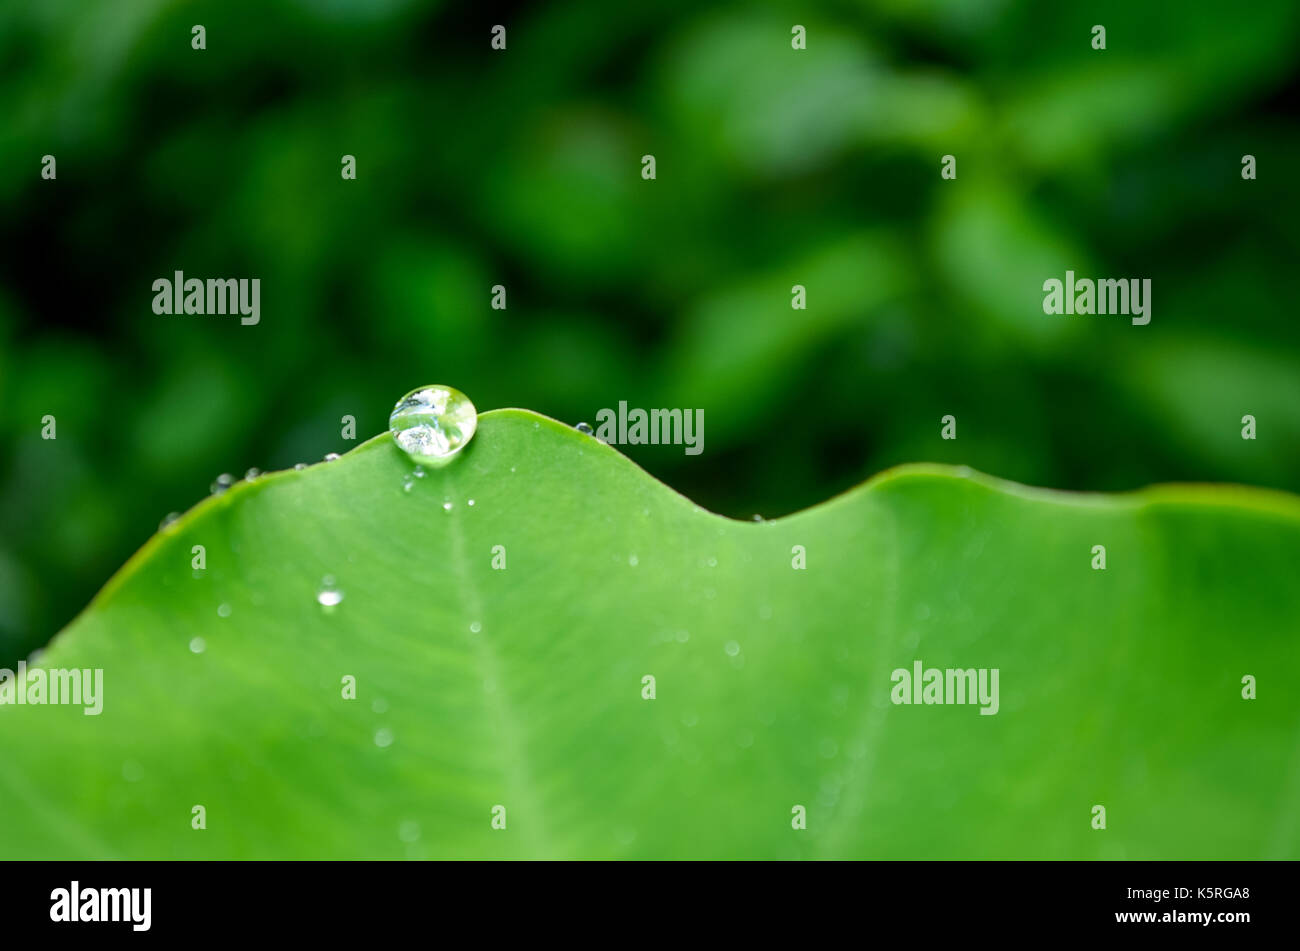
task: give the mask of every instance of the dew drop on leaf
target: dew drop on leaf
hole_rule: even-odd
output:
[[[336,580],[332,575],[328,575],[323,578],[320,589],[315,598],[321,606],[330,611],[344,600],[344,593],[337,587]]]
[[[473,404],[464,394],[453,388],[440,385],[429,385],[411,391],[397,402],[390,416],[390,432],[399,447],[417,462],[440,464],[458,453],[472,438],[477,428],[477,413]]]

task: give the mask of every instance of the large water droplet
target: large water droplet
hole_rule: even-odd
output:
[[[256,480],[261,474],[260,468],[252,467],[247,470],[245,474],[245,480],[250,482]]]
[[[228,473],[223,473],[216,478],[210,487],[210,493],[214,495],[218,495],[229,489],[234,483],[234,477]]]
[[[579,422],[575,427],[576,430],[582,433],[589,435],[594,434],[594,430],[589,424],[585,422]]]
[[[340,457],[338,453],[331,452],[326,454],[324,458],[324,462],[330,462],[338,460]]]
[[[164,531],[171,527],[173,523],[177,521],[180,517],[180,514],[176,512],[171,512],[160,522],[159,529],[160,531]]]
[[[447,386],[431,385],[413,390],[398,401],[390,417],[390,432],[399,446],[415,461],[426,464],[439,464],[449,459],[462,449],[474,435],[477,425],[477,412],[471,401],[460,391]]]

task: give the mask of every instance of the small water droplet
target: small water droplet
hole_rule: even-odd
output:
[[[330,611],[344,600],[344,593],[337,588],[335,578],[331,575],[326,575],[322,580],[321,587],[317,594],[316,599],[321,606]]]
[[[218,616],[224,618],[231,616],[232,610],[230,605],[226,603],[223,603],[218,606],[217,611]]]
[[[638,558],[636,554],[630,554],[628,560],[629,566],[636,567],[639,563]]]
[[[251,466],[246,472],[244,477],[246,481],[254,481],[262,474],[260,469]]]
[[[444,510],[449,511],[453,508],[453,503],[449,501],[445,501],[443,505]]]
[[[751,516],[751,521],[758,523],[765,521],[762,515],[756,513]]]
[[[202,637],[193,637],[189,644],[189,648],[193,654],[201,654],[206,650],[206,643]]]
[[[375,745],[381,748],[385,748],[391,745],[393,741],[393,735],[390,729],[384,728],[380,728],[374,735],[374,741]]]
[[[467,501],[467,505],[471,507],[475,505],[475,501],[474,499],[470,499]]]
[[[307,464],[303,463],[297,463],[293,468],[297,471],[305,470],[307,468]]]
[[[402,486],[404,491],[409,493],[413,488],[415,483],[413,478],[408,474],[403,480]]]
[[[479,633],[482,629],[481,623],[476,621],[470,624],[470,631],[473,633]]]
[[[711,557],[707,559],[707,565],[711,568],[716,567],[718,563],[716,557]]]
[[[216,478],[210,487],[210,494],[214,495],[218,495],[229,489],[234,483],[234,477],[228,473],[223,473]]]
[[[472,439],[477,427],[477,411],[466,395],[453,388],[440,385],[429,385],[412,390],[397,402],[390,416],[390,432],[400,448],[416,461],[437,464],[444,462],[456,454]]]
[[[324,456],[324,462],[330,462],[338,460],[340,458],[339,454],[334,452],[330,452]]]
[[[416,466],[411,474],[417,479],[425,477],[426,473],[422,466]]]
[[[731,640],[726,643],[724,648],[727,655],[734,657],[740,653],[740,646],[737,641]]]
[[[175,522],[180,518],[179,512],[171,512],[164,517],[160,523],[159,527],[159,531],[165,531]]]
[[[676,640],[680,643],[685,643],[689,641],[689,631],[685,630],[679,630],[676,634]]]
[[[594,430],[589,424],[585,422],[579,422],[575,427],[576,430],[582,433],[590,435],[594,434]]]
[[[385,699],[381,698],[376,698],[371,704],[373,712],[381,714],[387,711],[388,705]]]

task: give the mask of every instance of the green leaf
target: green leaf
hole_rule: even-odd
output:
[[[451,464],[403,487],[413,467],[385,435],[328,464],[266,476],[204,502],[141,550],[41,658],[42,667],[103,669],[103,713],[88,717],[80,706],[0,705],[0,807],[3,857],[1086,857],[1300,857],[1298,742],[1300,499],[1231,487],[1164,487],[1112,498],[1031,490],[952,468],[904,466],[814,509],[768,523],[734,522],[703,511],[591,437],[525,411],[484,413],[474,442]],[[893,704],[891,673],[919,661],[934,668],[998,668],[1000,706]],[[331,612],[317,601],[326,574],[345,596]],[[1242,699],[1243,676],[1258,678],[1258,699]],[[206,547],[206,571],[192,570],[193,545]],[[1094,545],[1106,545],[1107,569],[1092,569]],[[1106,807],[1107,829],[1092,829],[1093,806]],[[206,808],[206,829],[190,828],[193,806]],[[792,829],[793,807],[806,807],[807,829]],[[357,700],[343,699],[343,677],[356,677]],[[655,676],[656,699],[643,699],[643,676]],[[491,827],[496,805],[506,808],[506,829]],[[793,568],[795,545],[806,552],[806,569]]]

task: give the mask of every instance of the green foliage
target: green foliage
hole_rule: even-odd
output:
[[[349,448],[339,437],[342,414],[377,432],[403,381],[440,380],[469,387],[478,406],[528,406],[573,423],[612,405],[703,407],[709,423],[706,453],[688,458],[675,447],[630,447],[636,462],[713,510],[740,517],[797,511],[903,461],[961,462],[1021,483],[1117,491],[1160,481],[1228,481],[1300,489],[1297,338],[1291,277],[1297,248],[1296,124],[1283,101],[1296,76],[1299,7],[1291,0],[1260,0],[1237,12],[1206,0],[1160,5],[950,1],[802,4],[809,49],[790,49],[791,15],[778,5],[707,9],[696,3],[624,4],[571,0],[501,14],[423,0],[213,0],[185,3],[43,1],[0,6],[0,388],[0,663],[11,663],[49,640],[170,511],[187,509],[218,473],[286,467]],[[1154,321],[1146,328],[1043,316],[1038,286],[1066,269],[1154,279]],[[255,327],[151,313],[151,281],[180,267],[191,275],[260,277],[264,319]],[[938,440],[939,418],[951,412],[961,421],[957,442]],[[1244,413],[1260,419],[1256,443],[1234,436]],[[489,50],[489,28],[508,24],[508,50]],[[789,309],[791,284],[808,286],[808,311]],[[1239,179],[1243,153],[1258,156],[1259,180]],[[510,288],[507,311],[488,307],[494,283]],[[958,156],[958,180],[939,179],[940,157]],[[644,153],[657,155],[658,180],[639,179]],[[1108,25],[1107,51],[1089,47],[1095,22]],[[39,178],[42,155],[58,157],[58,180]],[[190,49],[190,26],[206,24],[207,50]],[[357,156],[358,179],[339,178],[342,155]],[[46,413],[59,418],[57,441],[39,438]]]
[[[594,439],[531,412],[485,413],[474,441],[450,464],[403,488],[413,467],[385,435],[334,462],[263,477],[207,501],[148,543],[42,657],[42,666],[103,668],[103,712],[89,717],[76,707],[0,705],[0,807],[3,857],[357,857],[880,857],[1297,858],[1294,728],[1300,703],[1285,674],[1300,664],[1300,592],[1290,575],[1300,556],[1300,499],[1256,489],[1170,487],[1111,497],[1036,491],[945,466],[904,466],[808,512],[764,523],[734,521],[703,511]],[[1000,669],[999,707],[891,704],[892,670],[925,666]],[[326,574],[344,597],[331,611],[317,602]],[[1241,677],[1258,677],[1258,700],[1242,699]],[[1107,546],[1107,569],[1092,569],[1095,544]],[[1107,808],[1107,829],[1091,828],[1093,806]],[[193,806],[206,808],[206,829],[190,828]],[[794,806],[806,807],[807,829],[791,828]],[[193,570],[193,545],[205,546],[206,569]],[[491,828],[494,806],[506,807],[506,829]],[[643,699],[645,675],[655,677],[655,699]],[[356,699],[344,699],[344,677],[355,677]]]

